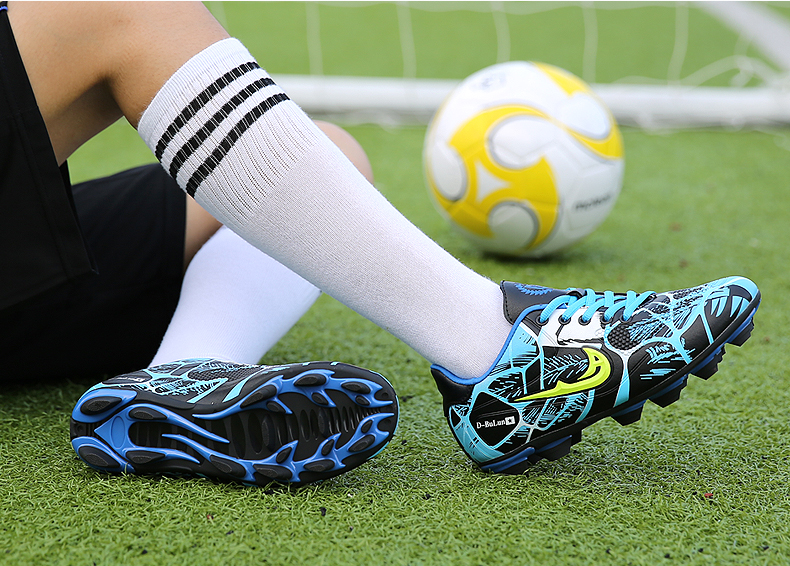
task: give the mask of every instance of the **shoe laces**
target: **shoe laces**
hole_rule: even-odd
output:
[[[627,321],[632,317],[636,309],[656,295],[653,291],[648,291],[638,294],[634,291],[629,290],[624,294],[616,294],[610,290],[603,293],[597,293],[591,289],[584,290],[584,294],[579,295],[580,291],[569,289],[572,293],[556,297],[544,308],[538,319],[539,324],[545,324],[553,313],[558,309],[564,307],[565,311],[559,318],[559,322],[563,324],[569,323],[573,315],[580,309],[586,309],[585,313],[579,318],[580,323],[585,324],[590,322],[595,312],[604,309],[602,320],[605,323],[609,323],[619,310],[623,311],[622,320]]]

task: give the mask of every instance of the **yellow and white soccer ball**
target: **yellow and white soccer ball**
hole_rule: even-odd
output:
[[[519,61],[494,65],[471,75],[453,90],[432,119],[425,141],[423,159],[429,190],[437,209],[461,233],[482,249],[499,254],[522,257],[547,255],[580,240],[601,224],[613,207],[621,189],[624,167],[622,139],[615,121],[608,109],[583,81],[564,70],[545,64]]]

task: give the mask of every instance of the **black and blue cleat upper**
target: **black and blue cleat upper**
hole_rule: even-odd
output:
[[[333,362],[312,362],[279,366],[242,365],[207,359],[194,359],[165,364],[118,376],[98,384],[82,395],[71,415],[71,444],[81,459],[93,468],[107,472],[188,474],[263,486],[274,481],[299,485],[330,478],[359,466],[380,452],[393,437],[398,421],[398,401],[394,390],[382,375],[354,366]]]
[[[591,290],[560,290],[508,282],[502,282],[505,317],[514,326],[497,360],[483,377],[463,380],[437,365],[431,369],[443,398],[445,414],[453,434],[467,455],[484,470],[505,473],[520,473],[537,460],[561,458],[581,437],[582,429],[609,415],[622,425],[636,422],[647,399],[663,407],[677,401],[690,373],[706,379],[716,372],[726,344],[742,345],[750,335],[761,295],[753,282],[743,277],[730,277],[693,288],[663,293],[597,293]]]

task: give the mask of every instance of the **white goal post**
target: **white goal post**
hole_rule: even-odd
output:
[[[592,87],[612,111],[619,123],[648,129],[720,126],[736,128],[746,126],[764,127],[790,124],[790,89],[779,87],[734,88],[730,87],[694,87],[667,85],[593,84]],[[334,119],[349,123],[426,124],[449,92],[461,81],[447,80],[297,75],[281,75],[273,77],[305,111],[312,115]]]

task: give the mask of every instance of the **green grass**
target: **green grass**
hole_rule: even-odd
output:
[[[502,261],[483,255],[455,236],[433,209],[423,183],[420,157],[424,128],[349,127],[370,154],[380,190],[417,225],[465,263],[489,277],[558,286],[588,286],[599,289],[671,290],[738,272],[758,282],[764,297],[752,339],[742,349],[730,347],[718,373],[707,382],[692,377],[679,402],[663,410],[648,403],[640,423],[622,428],[609,418],[590,428],[570,455],[556,462],[542,462],[521,476],[493,476],[476,470],[454,442],[441,414],[441,399],[429,375],[428,364],[408,347],[330,298],[323,296],[303,320],[263,358],[267,364],[312,359],[335,359],[370,367],[388,376],[400,395],[402,415],[398,436],[376,459],[343,476],[303,489],[242,487],[198,479],[101,475],[75,458],[68,440],[69,412],[90,381],[6,385],[0,394],[0,564],[138,565],[187,564],[514,565],[790,564],[790,432],[787,364],[790,294],[787,220],[790,216],[788,132],[696,131],[654,134],[625,130],[626,170],[624,189],[610,218],[587,239],[555,258],[541,261]],[[152,160],[132,130],[119,124],[80,150],[70,163],[76,181]],[[287,35],[275,25],[270,33]]]
[[[732,273],[747,274],[759,283],[765,296],[754,335],[743,349],[731,348],[718,374],[708,382],[692,378],[680,402],[664,410],[648,404],[639,424],[623,428],[609,419],[590,428],[570,456],[554,463],[543,462],[521,477],[483,475],[466,460],[442,419],[440,398],[428,374],[426,363],[406,346],[328,297],[322,297],[305,319],[264,358],[269,363],[321,358],[342,360],[373,368],[388,376],[401,396],[402,420],[395,440],[377,459],[341,477],[300,490],[245,488],[199,480],[98,475],[76,459],[68,443],[68,412],[89,383],[48,383],[6,388],[0,396],[0,487],[5,504],[0,512],[0,564],[80,564],[245,563],[265,559],[267,564],[656,564],[781,564],[790,553],[787,524],[790,519],[788,392],[785,368],[790,289],[784,270],[790,259],[784,236],[790,211],[786,170],[790,156],[775,141],[784,132],[684,132],[659,136],[626,130],[627,170],[624,190],[610,218],[589,238],[555,259],[537,262],[503,262],[482,255],[454,236],[430,205],[420,172],[421,127],[391,131],[372,126],[350,128],[370,153],[381,189],[405,214],[467,264],[490,277],[555,285],[664,290],[694,284]],[[97,142],[74,160],[75,176],[82,176],[92,154],[112,158],[105,144]],[[120,127],[108,137],[127,135]]]

